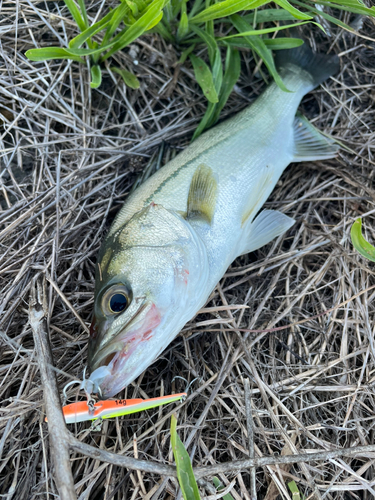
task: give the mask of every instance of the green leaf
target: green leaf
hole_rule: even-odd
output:
[[[265,44],[269,49],[274,50],[282,50],[295,48],[301,46],[305,42],[301,39],[297,38],[283,38],[279,37],[281,38],[269,39],[265,39],[263,40]]]
[[[221,40],[226,40],[238,37],[254,36],[266,34],[276,32],[294,27],[303,25],[308,23],[311,21],[303,21],[305,22],[301,22],[283,26],[263,29],[256,30],[252,29],[250,29],[247,31],[241,31],[240,33],[223,37],[222,36]],[[315,24],[319,24],[317,23],[312,23]]]
[[[320,16],[328,21],[341,27],[349,31],[354,32],[355,30],[348,25],[336,18],[330,15],[325,12],[321,11],[310,6],[297,0],[293,0],[295,4],[308,8],[311,12],[318,16]]]
[[[375,17],[375,6],[368,8],[364,4],[361,0],[330,0],[330,2],[321,0],[318,0],[313,2],[315,3],[327,6],[354,13]]]
[[[83,48],[70,48],[64,49],[67,53],[76,56],[86,56],[100,53],[110,48],[114,45],[114,42],[111,43],[104,47],[103,46],[99,46],[95,42],[95,46],[92,48],[87,49]]]
[[[353,224],[351,230],[351,237],[352,243],[356,250],[363,256],[369,260],[375,262],[375,247],[366,241],[362,234],[361,228],[362,226],[362,221],[359,217]]]
[[[209,102],[207,108],[207,109],[203,117],[193,135],[192,140],[193,141],[199,137],[205,129],[209,127],[210,123],[214,122],[213,121],[214,113],[216,109],[217,105],[213,103]]]
[[[160,21],[161,17],[160,18],[161,11],[168,0],[153,0],[153,1],[145,11],[145,12],[135,23],[131,25],[115,43],[113,47],[102,57],[102,62],[115,53],[131,43],[154,25],[156,18]]]
[[[287,483],[290,490],[291,491],[293,500],[301,500],[301,496],[299,490],[295,481],[290,481],[292,482]]]
[[[212,71],[213,81],[217,95],[219,95],[219,93],[221,89],[223,78],[223,71],[221,57],[220,49],[218,48],[217,47],[215,54],[214,63],[212,67]]]
[[[70,12],[81,32],[85,31],[87,27],[85,22],[83,18],[82,17],[77,5],[74,1],[75,0],[64,0]]]
[[[282,80],[276,69],[272,53],[267,47],[264,42],[260,37],[256,36],[246,36],[245,39],[248,43],[251,48],[259,55],[265,64],[278,86],[284,91],[289,92]],[[250,31],[250,27],[238,14],[231,16],[231,20],[236,29],[240,32]]]
[[[204,30],[193,24],[191,26],[191,30],[199,36],[207,46],[210,63],[211,65],[214,63],[216,48],[217,50],[217,43],[215,39],[215,38],[210,35]]]
[[[126,70],[118,68],[119,67],[110,67],[110,70],[120,75],[127,86],[133,89],[137,89],[140,87],[140,83],[137,77],[132,73]]]
[[[213,80],[213,76],[209,68],[205,62],[201,59],[192,54],[189,56],[193,66],[195,75],[197,82],[201,88],[205,96],[209,102],[214,103],[218,102],[218,98],[217,94]]]
[[[104,22],[102,22],[96,23],[92,26],[74,38],[69,42],[69,48],[78,48],[80,47],[90,38],[101,31],[109,25],[110,21],[108,20]]]
[[[182,53],[178,62],[178,64],[182,65],[194,49],[195,48],[195,44],[193,44],[184,51]]]
[[[213,482],[218,492],[219,494],[220,492],[220,491],[224,489],[224,487],[221,482],[218,478],[214,476],[212,479]],[[223,499],[224,500],[234,500],[231,494],[229,493],[228,493],[222,497]]]
[[[32,49],[28,50],[25,54],[28,59],[34,61],[42,61],[54,59],[68,59],[77,61],[82,63],[85,61],[81,58],[67,51],[67,49],[58,47],[44,47],[46,48]]]
[[[249,10],[266,4],[270,2],[270,0],[224,0],[208,7],[198,14],[191,18],[191,22],[198,23],[204,22],[228,16],[237,12],[244,10]]]
[[[293,15],[283,9],[265,9],[263,10],[257,11],[256,16],[256,23],[260,24],[261,23],[269,22],[274,21],[288,21],[296,19]],[[253,25],[255,15],[256,14],[252,13],[242,17],[251,25]]]
[[[184,500],[200,500],[199,490],[194,476],[190,458],[182,442],[177,434],[176,429],[177,422],[176,417],[172,414],[171,421],[171,444],[176,464],[177,476]]]
[[[89,27],[88,19],[85,4],[85,0],[78,0],[78,4],[81,11],[82,15],[85,25],[86,28]]]
[[[287,11],[291,14],[296,18],[298,19],[307,20],[312,19],[312,16],[309,15],[305,13],[303,13],[291,5],[288,1],[289,0],[273,0],[274,2],[275,3]]]
[[[232,91],[234,86],[237,82],[240,76],[241,68],[241,61],[239,51],[233,48],[227,47],[227,52],[224,75],[221,90],[219,97],[219,101],[216,107],[215,113],[212,121],[210,125],[215,123],[219,118],[220,114],[226,103]]]
[[[90,84],[91,88],[98,88],[101,84],[102,78],[102,74],[100,66],[96,65],[92,65],[94,66],[91,66],[91,82]]]
[[[130,10],[129,6],[125,3],[122,3],[112,12],[111,21],[101,44],[103,46],[107,44],[113,34],[116,30],[120,24],[128,14]]]
[[[175,40],[169,29],[165,24],[164,17],[163,21],[158,23],[152,30],[152,32],[156,32],[160,34],[163,38],[169,42],[174,42]]]
[[[188,33],[189,29],[189,21],[186,12],[181,13],[181,17],[178,28],[177,32],[177,36],[178,40],[180,40],[184,38]]]

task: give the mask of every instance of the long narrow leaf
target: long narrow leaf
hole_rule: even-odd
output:
[[[237,34],[231,35],[224,37],[221,38],[221,40],[226,40],[237,37],[255,36],[260,35],[277,32],[283,30],[298,26],[300,26],[308,23],[312,21],[303,21],[305,22],[301,22],[283,26],[271,28],[261,29],[257,30],[249,29],[251,30],[241,32]],[[315,24],[319,24],[317,23],[312,23]]]
[[[260,37],[256,36],[246,36],[244,39],[248,41],[250,47],[259,55],[264,62],[267,68],[277,84],[283,91],[289,92],[282,80],[276,69],[272,53],[267,47],[264,42]],[[250,27],[238,14],[231,16],[231,20],[236,29],[240,32],[250,31]]]
[[[86,25],[84,20],[79,10],[77,5],[74,0],[64,0],[72,16],[76,22],[81,32],[85,31],[87,26]]]
[[[320,10],[316,9],[305,3],[301,2],[297,0],[293,0],[293,3],[308,8],[310,12],[316,14],[314,15],[320,16],[326,20],[341,27],[346,30],[353,32],[356,31],[351,28],[351,27],[340,20]]]
[[[312,18],[311,16],[305,13],[303,13],[291,5],[288,1],[289,0],[273,0],[275,3],[291,14],[297,19],[307,20]]]
[[[215,38],[210,35],[204,30],[199,27],[192,24],[191,26],[191,30],[199,36],[205,43],[207,47],[210,63],[213,64],[217,47],[217,43],[215,39]]]
[[[137,89],[140,87],[140,83],[137,77],[132,73],[126,70],[115,67],[111,67],[110,70],[118,74],[122,77],[125,84],[129,87],[133,89]]]
[[[217,106],[217,102],[216,104],[209,102],[207,108],[207,109],[203,117],[193,135],[192,140],[193,141],[199,137],[206,128],[208,128],[210,123],[212,123],[214,115]]]
[[[201,59],[192,54],[189,56],[193,65],[195,77],[205,96],[209,102],[214,103],[218,102],[218,98],[214,83],[212,74],[209,68],[205,62]]]
[[[90,38],[104,29],[109,25],[110,21],[111,20],[107,20],[106,22],[97,23],[86,30],[74,38],[69,42],[69,48],[79,48]]]
[[[258,24],[266,22],[279,21],[288,21],[296,19],[293,15],[283,9],[264,9],[256,12],[256,21]],[[255,15],[254,13],[250,13],[242,17],[251,25],[252,25],[254,21]]]
[[[212,5],[190,19],[194,23],[199,23],[224,17],[228,16],[243,10],[249,10],[267,4],[272,0],[225,0]]]
[[[241,61],[239,51],[233,48],[228,47],[226,60],[225,69],[221,90],[219,97],[219,101],[216,107],[212,122],[210,124],[214,124],[219,118],[219,116],[229,97],[232,91],[234,86],[237,82],[240,76],[241,68]]]
[[[125,32],[116,42],[109,52],[103,56],[102,60],[105,60],[115,53],[131,43],[139,37],[153,25],[155,19],[160,18],[160,14],[167,0],[154,0],[150,5],[143,15],[132,25],[128,28]]]
[[[369,7],[371,8],[366,7],[363,3],[358,0],[332,0],[328,1],[318,0],[313,2],[315,3],[327,6],[354,13],[359,14],[375,17],[375,6]]]
[[[102,75],[100,66],[96,65],[92,65],[94,66],[91,66],[91,82],[90,84],[91,88],[98,88],[101,84],[102,79]]]
[[[176,417],[172,414],[171,421],[171,443],[176,465],[177,476],[184,500],[200,500],[199,490],[195,479],[191,463],[190,458],[182,442],[177,434],[176,429],[177,422]]]
[[[358,252],[363,256],[369,260],[375,262],[375,247],[372,245],[363,237],[361,227],[362,229],[362,221],[359,217],[353,224],[351,230],[351,238],[353,245]]]
[[[44,47],[46,48],[32,49],[28,50],[25,54],[28,59],[32,61],[42,61],[54,59],[68,59],[84,63],[84,61],[82,58],[76,55],[71,54],[67,49],[58,47]]]

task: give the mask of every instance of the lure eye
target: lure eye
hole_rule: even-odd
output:
[[[101,300],[101,307],[105,315],[116,315],[121,313],[127,308],[131,301],[131,293],[127,286],[120,284],[116,284],[107,289],[104,293]]]
[[[128,302],[127,298],[124,294],[120,293],[114,293],[116,294],[112,295],[109,301],[109,309],[114,313],[119,313],[123,311],[126,307]]]

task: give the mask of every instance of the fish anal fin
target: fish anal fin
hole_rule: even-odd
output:
[[[213,172],[211,168],[205,164],[201,164],[197,168],[193,176],[190,186],[187,204],[187,219],[196,218],[202,218],[209,223],[211,223],[214,213],[216,204],[218,185]]]
[[[293,124],[294,138],[293,162],[306,161],[322,160],[335,157],[340,147],[331,139],[326,137],[307,120],[304,116],[297,114]]]
[[[264,210],[251,222],[249,219],[243,228],[243,235],[239,250],[238,255],[242,255],[253,251],[265,245],[271,241],[276,237],[287,231],[295,222],[295,220],[278,211],[270,210]]]

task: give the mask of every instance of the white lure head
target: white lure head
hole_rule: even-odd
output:
[[[178,333],[182,327],[195,313],[205,295],[208,276],[208,266],[206,250],[201,240],[189,223],[177,214],[153,203],[137,213],[124,225],[106,239],[100,251],[97,265],[93,320],[90,331],[88,362],[89,372],[95,377],[100,367],[108,367],[100,370],[100,389],[104,397],[112,397],[125,387],[147,368]]]

